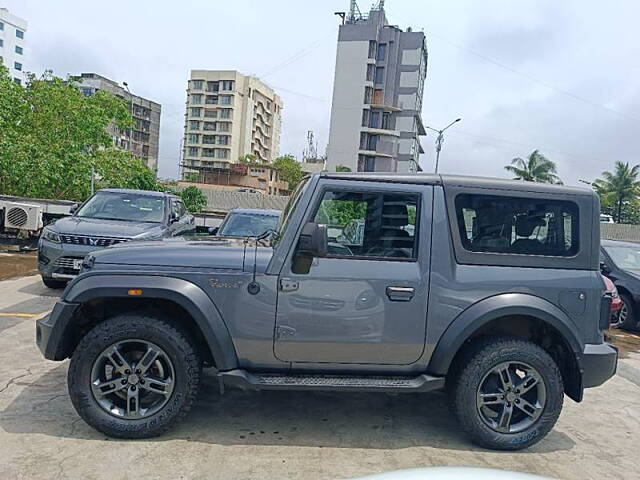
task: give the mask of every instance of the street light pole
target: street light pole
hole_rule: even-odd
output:
[[[132,117],[134,116],[134,104],[133,99],[134,97],[130,90],[127,82],[123,82],[123,85],[130,96],[130,109]],[[131,152],[135,154],[133,142],[134,142],[133,137],[133,126],[128,130],[130,130],[129,134],[130,132],[129,144]]]
[[[444,139],[443,133],[449,128],[453,125],[461,120],[461,118],[457,118],[452,122],[444,128],[440,130],[427,126],[426,128],[436,132],[438,134],[435,145],[436,147],[436,157],[435,172],[433,173],[438,173],[439,161],[440,152],[442,148],[442,146]]]

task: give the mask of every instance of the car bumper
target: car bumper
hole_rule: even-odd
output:
[[[69,280],[78,275],[79,271],[73,264],[73,260],[82,260],[88,253],[105,247],[98,247],[61,243],[55,243],[47,240],[41,237],[38,246],[38,270],[43,277],[61,280]]]
[[[618,356],[618,352],[617,348],[606,343],[599,344],[587,344],[580,356],[579,361],[582,378],[582,384],[583,388],[589,388],[601,385],[616,373]]]
[[[62,301],[58,301],[50,314],[36,321],[36,342],[41,352],[46,359],[53,360],[63,360],[71,354],[72,345],[70,344],[71,336],[64,334],[72,319],[78,304]]]

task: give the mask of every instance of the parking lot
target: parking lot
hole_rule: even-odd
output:
[[[7,264],[22,264],[0,281],[0,478],[110,478],[214,478],[218,479],[275,478],[325,479],[344,478],[398,469],[443,465],[464,465],[524,471],[564,479],[607,479],[638,478],[636,453],[640,437],[640,337],[617,332],[614,339],[624,349],[617,376],[601,387],[587,391],[585,401],[579,405],[566,398],[564,411],[551,435],[531,449],[516,453],[492,452],[472,446],[460,432],[442,394],[423,395],[349,394],[289,392],[246,392],[231,390],[220,396],[214,377],[206,376],[199,400],[186,420],[163,437],[144,441],[121,441],[109,439],[88,427],[75,413],[66,393],[67,363],[44,361],[34,342],[34,320],[49,311],[60,292],[45,288],[37,276],[18,276],[33,273],[29,260],[6,254],[0,258],[0,272],[8,272]]]

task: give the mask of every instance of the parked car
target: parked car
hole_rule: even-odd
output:
[[[259,209],[251,209],[239,208],[230,210],[220,226],[211,232],[217,235],[227,237],[256,237],[270,230],[277,231],[281,213],[281,210]]]
[[[195,232],[194,217],[188,213],[181,199],[176,196],[159,192],[123,189],[101,189],[80,206],[75,206],[72,210],[72,214],[44,227],[38,243],[38,268],[45,286],[52,288],[61,288],[78,274],[81,268],[83,259],[88,253],[112,245],[133,240],[151,240]]]
[[[636,243],[608,240],[602,240],[600,256],[601,268],[602,273],[612,280],[618,291],[622,304],[613,326],[630,330],[637,330],[640,326],[640,244]]]
[[[605,214],[601,214],[600,217],[600,222],[603,223],[615,223],[613,217],[610,215]]]
[[[36,322],[36,340],[45,358],[58,361],[71,357],[68,378],[69,397],[80,416],[94,428],[112,437],[143,438],[161,434],[186,414],[197,396],[202,367],[214,367],[222,394],[227,387],[252,389],[361,391],[423,393],[446,388],[462,429],[480,446],[513,451],[533,445],[549,434],[560,414],[565,394],[576,402],[582,401],[584,389],[600,385],[615,373],[618,352],[604,341],[603,331],[609,329],[611,295],[606,293],[598,262],[599,201],[594,192],[565,186],[455,176],[336,173],[319,173],[303,179],[289,200],[276,236],[253,240],[216,237],[122,244],[87,255],[80,275],[73,280],[49,316]],[[362,244],[344,246],[334,254],[328,246],[327,225],[344,227],[354,220],[364,222]]]
[[[609,295],[611,297],[610,316],[610,326],[615,328],[619,326],[620,319],[619,314],[621,308],[623,304],[616,287],[613,282],[607,277],[603,275],[603,279],[605,283],[605,295]]]

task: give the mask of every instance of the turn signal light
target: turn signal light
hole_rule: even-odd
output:
[[[129,289],[127,293],[129,294],[127,295],[137,296],[142,295],[143,292],[142,289]]]

